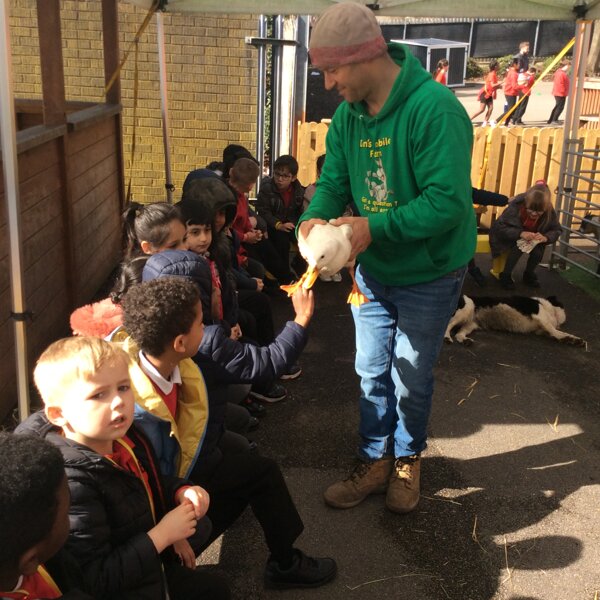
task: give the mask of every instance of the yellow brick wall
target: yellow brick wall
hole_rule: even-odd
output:
[[[242,144],[254,152],[256,135],[257,51],[243,42],[246,35],[256,35],[257,16],[173,15],[166,13],[164,17],[170,109],[172,176],[177,200],[187,171],[221,158],[222,150],[229,143]],[[122,72],[123,134],[126,185],[132,173],[133,199],[145,202],[164,200],[164,165],[157,52],[156,26],[154,17],[139,43],[139,83],[136,136],[136,155],[133,170],[130,162],[133,125],[133,92],[134,56],[132,52]],[[63,51],[67,100],[102,101],[104,77],[102,45],[101,6],[100,1],[62,0],[61,5]],[[21,98],[41,98],[41,87],[36,0],[10,0],[10,17],[15,95]],[[119,2],[120,54],[126,52],[146,13],[135,6]]]

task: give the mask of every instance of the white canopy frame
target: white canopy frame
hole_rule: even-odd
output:
[[[569,98],[565,123],[565,140],[576,139],[583,84],[583,75],[589,47],[589,31],[592,19],[600,19],[600,0],[587,1],[583,0],[487,0],[374,0],[363,3],[373,8],[378,16],[423,17],[505,18],[531,20],[578,20],[576,31],[576,51],[577,67],[572,71],[571,88],[574,92]],[[22,421],[29,414],[29,381],[27,360],[25,318],[27,314],[24,291],[19,214],[18,158],[17,153],[8,4],[8,0],[0,0],[0,130],[5,198],[7,207],[10,256],[12,313],[14,324],[19,417]],[[297,15],[318,14],[335,3],[348,0],[227,0],[162,0],[159,7],[162,11],[181,13],[274,14]],[[164,130],[168,134],[168,118],[165,72],[161,79],[164,84],[163,116]],[[155,4],[155,0],[127,0],[148,10]],[[166,157],[166,169],[170,171],[170,159]],[[165,142],[165,152],[169,152],[168,138]],[[566,165],[561,164],[561,173]]]

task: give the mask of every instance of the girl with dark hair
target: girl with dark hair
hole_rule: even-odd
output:
[[[523,283],[535,288],[540,287],[535,271],[543,256],[546,246],[557,241],[561,231],[557,215],[552,205],[550,191],[545,182],[540,180],[523,194],[516,196],[490,229],[489,238],[493,259],[508,252],[504,270],[500,275],[500,283],[506,290],[515,290],[515,285],[512,276],[512,272],[518,261],[525,254],[529,255],[523,277]]]
[[[495,125],[495,121],[491,121],[491,117],[493,110],[493,105],[497,95],[497,89],[503,84],[498,82],[497,74],[498,64],[498,60],[492,60],[489,65],[489,71],[485,79],[484,85],[477,96],[480,103],[480,109],[470,117],[471,121],[481,114],[485,111],[485,115],[481,126],[485,126],[489,123],[491,125]]]
[[[126,260],[144,254],[152,254],[165,250],[171,250],[184,249],[184,241],[186,230],[177,208],[167,203],[156,203],[145,205],[137,203],[131,203],[123,213],[124,229],[123,235]]]
[[[440,83],[445,86],[447,85],[447,74],[449,66],[449,62],[445,58],[438,61],[436,70],[434,74],[434,80]]]

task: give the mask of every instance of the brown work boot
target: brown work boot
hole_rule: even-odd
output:
[[[391,511],[399,513],[407,513],[413,510],[417,505],[419,500],[420,484],[420,456],[414,455],[396,459],[393,471],[389,481],[386,499],[386,505]]]
[[[375,493],[385,493],[394,463],[394,457],[385,457],[371,462],[359,461],[349,477],[330,486],[324,493],[324,500],[330,506],[336,508],[350,508],[356,506],[369,495]]]

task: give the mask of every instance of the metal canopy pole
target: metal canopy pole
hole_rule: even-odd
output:
[[[0,0],[0,132],[4,181],[4,193],[7,209],[10,263],[12,311],[11,315],[14,322],[15,354],[18,394],[18,409],[20,422],[29,417],[29,385],[27,353],[26,322],[27,314],[24,294],[20,231],[18,160],[16,141],[16,123],[14,105],[12,67],[8,4],[7,0]]]
[[[257,158],[260,167],[259,182],[262,176],[264,168],[264,140],[265,118],[266,88],[266,46],[262,44],[258,46],[258,78],[257,101],[257,119],[256,148]],[[258,38],[265,38],[267,33],[267,20],[265,15],[260,15],[258,26]],[[257,187],[257,193],[259,184],[258,182]]]
[[[585,78],[585,70],[590,42],[591,20],[577,19],[575,41],[572,62],[572,69],[570,87],[572,91],[567,98],[567,105],[564,124],[564,138],[561,159],[556,207],[560,214],[561,210],[567,216],[560,222],[564,226],[558,250],[558,255],[562,258],[566,257],[572,222],[572,208],[576,194],[576,188],[574,191],[575,173],[576,149],[579,144],[579,125],[581,105],[583,97],[583,86]]]
[[[157,27],[158,48],[159,68],[160,92],[164,153],[165,171],[165,187],[168,202],[172,204],[174,188],[172,181],[170,150],[170,137],[169,114],[167,79],[166,58],[163,12],[156,11]]]
[[[297,135],[298,131],[297,126],[298,122],[304,122],[305,118],[307,91],[308,61],[308,52],[310,21],[310,16],[305,15],[297,17],[297,34],[296,38],[299,45],[296,55],[295,89],[293,110],[292,139],[292,143],[293,153],[297,155]]]
[[[281,111],[282,89],[282,47],[278,45],[272,47],[271,91],[272,89],[271,108],[271,136],[270,169],[272,170],[274,162],[281,154],[281,147],[280,143],[281,135]],[[278,40],[283,39],[283,16],[277,16],[274,21],[274,28],[273,37]]]
[[[266,17],[260,14],[258,29],[258,37],[247,36],[245,39],[245,44],[255,46],[258,50],[258,69],[257,104],[257,122],[256,147],[257,157],[260,167],[260,175],[256,191],[258,192],[264,166],[264,142],[266,91],[266,48],[268,44],[275,48],[282,45],[289,45],[298,46],[297,40],[287,40],[276,38],[266,38],[267,28]],[[272,98],[272,103],[275,104],[275,91]],[[271,123],[271,133],[273,139],[273,123]],[[275,84],[273,79],[272,84],[272,90]],[[270,152],[273,154],[273,147]]]

